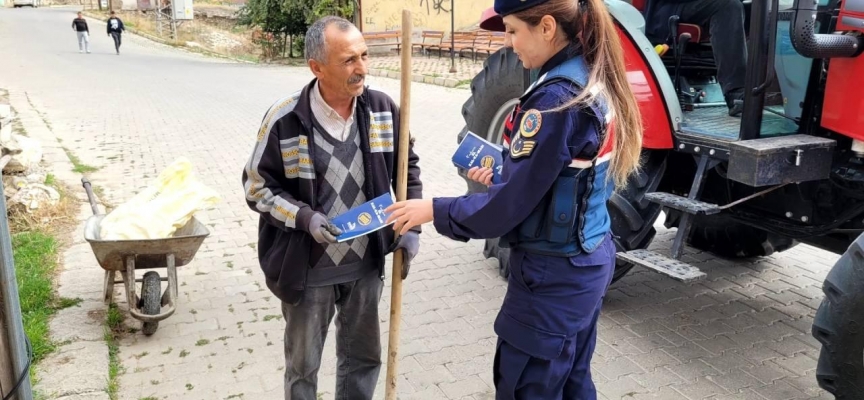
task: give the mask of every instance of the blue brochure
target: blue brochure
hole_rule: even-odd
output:
[[[452,157],[452,162],[458,167],[469,169],[473,167],[487,167],[493,169],[492,183],[500,183],[501,179],[501,171],[503,166],[502,153],[502,147],[491,143],[480,137],[472,132],[468,131]]]
[[[376,198],[333,218],[331,222],[340,229],[343,233],[337,237],[337,242],[342,242],[374,232],[389,225],[385,222],[389,216],[384,210],[394,203],[391,193],[387,193]]]

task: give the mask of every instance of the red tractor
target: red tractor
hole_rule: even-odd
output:
[[[719,89],[709,40],[698,26],[675,23],[670,50],[661,56],[645,35],[641,1],[606,0],[607,7],[616,22],[623,44],[629,77],[645,126],[641,169],[626,189],[615,194],[608,204],[619,257],[613,283],[638,264],[686,282],[706,276],[699,269],[680,260],[684,244],[727,258],[762,257],[805,243],[843,255],[824,281],[825,298],[817,313],[811,333],[823,344],[817,370],[818,385],[841,399],[864,399],[864,235],[864,173],[864,95],[853,90],[864,85],[864,10],[864,0],[753,0],[744,2],[749,25],[747,33],[749,50],[743,116],[731,118]],[[505,120],[535,75],[523,67],[509,48],[492,54],[471,84],[472,96],[462,107],[466,126],[459,135],[460,142],[468,130],[501,144]],[[667,255],[646,250],[656,233],[653,225],[663,209],[666,226],[678,228]],[[498,259],[501,276],[508,275],[508,250],[487,239],[484,254]],[[491,9],[484,13],[482,26],[500,24],[500,18]],[[486,188],[468,181],[469,192],[482,192]]]

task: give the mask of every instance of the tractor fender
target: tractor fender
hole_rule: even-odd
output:
[[[681,108],[673,83],[663,63],[644,33],[645,21],[641,13],[629,3],[619,0],[606,0],[606,6],[618,26],[618,31],[623,49],[628,79],[629,83],[638,103],[643,124],[643,147],[647,149],[671,149],[673,145],[672,133],[678,130],[683,119]]]
[[[645,21],[643,15],[632,5],[622,0],[606,0],[607,8],[616,22],[623,49],[628,79],[639,106],[644,128],[643,139],[643,147],[647,149],[669,149],[673,147],[672,132],[679,129],[683,118],[680,105],[673,83],[666,70],[662,61],[645,35]],[[481,29],[496,31],[504,31],[502,18],[496,14],[493,8],[488,8],[481,14],[480,25]]]

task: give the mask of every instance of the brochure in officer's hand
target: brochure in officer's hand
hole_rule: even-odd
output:
[[[343,232],[343,233],[336,238],[338,242],[342,242],[356,238],[376,231],[389,225],[386,221],[390,214],[384,212],[385,209],[394,203],[391,193],[387,193],[350,210],[333,218],[331,222]]]
[[[492,183],[500,183],[501,179],[501,171],[503,166],[502,153],[502,147],[487,141],[469,130],[452,157],[452,162],[458,167],[469,169],[473,167],[487,167],[493,169]]]

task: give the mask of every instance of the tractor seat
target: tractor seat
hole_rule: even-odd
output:
[[[679,35],[686,32],[691,34],[691,43],[710,43],[710,35],[706,32],[703,37],[702,29],[699,25],[679,22],[677,26]],[[641,13],[644,13],[646,4],[646,0],[630,0],[631,5]]]
[[[713,51],[710,42],[710,34],[703,30],[701,26],[695,24],[683,23],[677,24],[679,43],[685,35],[690,35],[690,39],[682,54],[681,65],[682,71],[703,71],[711,73],[716,71],[716,64],[713,55]],[[661,58],[664,64],[671,74],[675,64],[673,49],[669,49]]]
[[[679,37],[685,33],[689,33],[691,36],[690,43],[695,44],[699,44],[710,43],[710,35],[706,31],[703,36],[702,27],[698,25],[694,24],[684,23],[680,23],[677,25]]]

